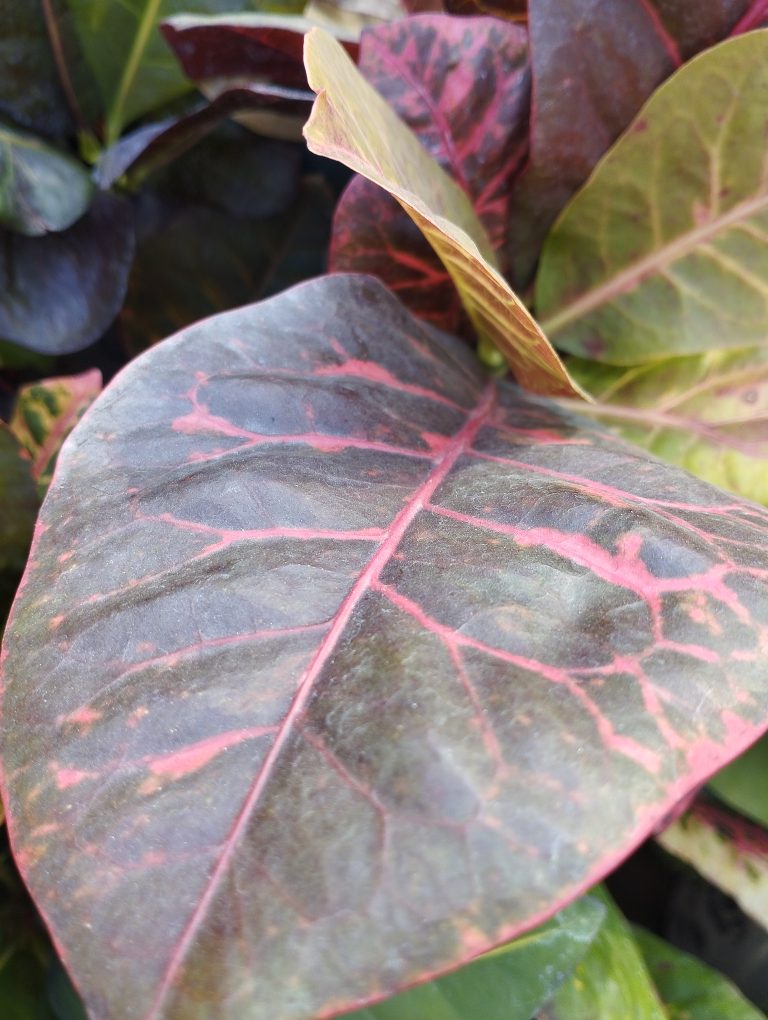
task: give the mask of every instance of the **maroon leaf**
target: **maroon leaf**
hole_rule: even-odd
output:
[[[546,233],[562,207],[586,179],[597,162],[632,119],[648,96],[685,58],[729,34],[750,4],[747,0],[702,0],[694,5],[682,0],[591,0],[587,3],[562,4],[559,0],[529,0],[534,94],[530,162],[518,181],[512,197],[511,218],[514,228],[509,237],[509,260],[513,282],[520,288],[529,282]]]
[[[16,856],[95,1020],[215,1016],[217,1020],[325,1017],[442,971],[535,924],[613,867],[679,799],[768,725],[764,654],[768,623],[768,511],[725,494],[508,385],[485,380],[463,344],[418,322],[374,279],[340,275],[311,282],[264,303],[206,320],[135,360],[91,407],[63,449],[6,637],[4,674],[3,793]]]
[[[526,33],[513,25],[486,18],[456,19],[440,15],[426,15],[368,29],[363,33],[359,66],[363,73],[418,136],[429,152],[467,192],[497,252],[505,248],[511,182],[527,153],[527,117],[529,86]],[[415,313],[441,327],[456,331],[461,320],[461,305],[454,286],[436,254],[397,203],[375,185],[356,176],[342,196],[335,215],[330,264],[332,271],[366,271],[381,278]]]
[[[200,17],[181,15],[165,21],[161,26],[164,37],[179,61],[186,76],[198,83],[214,79],[237,79],[241,82],[256,80],[291,88],[306,89],[307,85],[303,62],[303,36],[311,24],[299,18],[264,15],[231,15],[227,17]],[[340,37],[340,41],[356,60],[358,45],[354,39]]]
[[[445,0],[445,9],[448,13],[460,15],[472,15],[483,14],[511,20],[524,24],[527,20],[527,10],[528,4],[527,0]]]

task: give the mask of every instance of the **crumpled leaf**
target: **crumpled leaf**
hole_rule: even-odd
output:
[[[158,30],[159,21],[176,13],[217,13],[247,9],[251,0],[132,0],[128,2],[97,0],[66,0],[84,53],[98,85],[105,113],[107,146],[116,143],[126,125],[182,95],[190,88]]]
[[[508,361],[520,385],[535,392],[556,395],[581,395],[556,353],[527,310],[498,271],[491,244],[466,194],[435,162],[389,106],[365,80],[336,41],[324,31],[315,29],[306,36],[305,59],[309,84],[318,95],[304,133],[311,151],[340,161],[394,195],[428,239],[452,277],[466,311],[481,340],[496,347]]]
[[[85,168],[78,160],[31,135],[8,125],[0,124],[0,225],[28,236],[41,236],[49,232],[63,230],[72,225],[87,210],[94,192],[94,186]]]
[[[102,378],[99,369],[92,369],[79,375],[45,379],[20,387],[9,426],[12,432],[31,458],[29,469],[41,495],[47,490],[62,443],[101,390]]]
[[[713,884],[733,898],[745,913],[768,929],[768,835],[763,827],[754,824],[723,808],[703,800],[696,800],[688,812],[657,836],[658,841],[664,849],[686,862]]]
[[[88,212],[67,230],[40,238],[32,238],[6,231],[0,231],[0,292],[4,295],[0,307],[0,336],[37,352],[58,354],[81,350],[100,337],[114,319],[122,304],[133,254],[134,241],[131,209],[128,202],[113,195],[99,192]]]
[[[734,985],[720,973],[700,961],[641,928],[633,928],[633,935],[660,996],[666,1008],[669,1020],[750,1020],[764,1020],[765,1014],[749,1003]]]
[[[536,284],[536,309],[548,333],[559,346],[580,355],[613,364],[632,365],[668,356],[765,343],[768,324],[768,183],[764,141],[768,133],[768,31],[758,31],[726,41],[686,65],[655,94],[560,217],[545,246]]]
[[[716,490],[508,384],[486,379],[465,344],[413,319],[377,280],[337,275],[313,281],[264,303],[204,321],[132,362],[101,395],[66,442],[42,511],[28,571],[6,632],[3,684],[3,794],[18,862],[93,1016],[121,1020],[197,1015],[232,1020],[273,1020],[325,1015],[361,1006],[458,965],[536,925],[614,867],[682,798],[767,728],[768,706],[763,650],[768,609],[768,511]]]
[[[416,135],[427,150],[468,195],[497,255],[505,248],[508,224],[508,199],[512,181],[527,153],[529,74],[526,33],[511,25],[487,18],[462,20],[440,16],[423,16],[369,30],[362,36],[359,69]],[[457,332],[462,319],[461,301],[448,273],[433,248],[390,194],[359,175],[352,180],[337,205],[330,259],[331,271],[365,271],[377,276],[415,313],[442,328]]]
[[[621,368],[572,358],[568,365],[575,378],[597,400],[586,411],[636,444],[708,481],[755,501],[768,504],[768,347],[755,347],[732,351],[712,351],[705,354],[665,360],[631,368]]]
[[[451,1020],[477,1018],[484,1020],[530,1020],[536,1010],[554,994],[589,950],[605,918],[606,907],[596,898],[587,896],[578,900],[542,926],[509,944],[472,962],[459,970],[363,1010],[345,1014],[348,1020]]]
[[[557,993],[551,1003],[538,1014],[538,1020],[641,1020],[670,1020],[651,978],[630,926],[606,891],[602,889],[593,891],[606,908],[606,917],[586,955],[577,966],[573,975]]]

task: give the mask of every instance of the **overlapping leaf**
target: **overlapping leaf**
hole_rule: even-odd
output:
[[[379,282],[365,277],[331,276],[198,325],[133,362],[90,409],[65,446],[44,507],[28,573],[5,638],[3,788],[17,858],[95,1020],[214,1015],[221,1020],[322,1016],[373,1000],[449,968],[535,925],[613,867],[684,794],[765,729],[768,717],[764,656],[768,615],[767,511],[718,491],[505,384],[485,381],[465,345],[414,320]]]
[[[79,161],[30,134],[0,123],[0,225],[28,236],[40,236],[52,231],[61,231],[72,225],[88,208],[95,188],[86,170]]]
[[[625,437],[710,482],[759,502],[768,504],[768,346],[729,351],[713,351],[706,354],[675,358],[626,369],[573,359],[569,365],[576,379],[598,400],[588,411]]]
[[[481,1017],[485,1020],[530,1020],[540,1006],[551,998],[590,949],[607,914],[604,905],[594,897],[583,897],[541,927],[493,953],[484,956],[457,971],[363,1010],[347,1014],[348,1020],[452,1020]]]
[[[0,306],[0,336],[40,353],[65,353],[82,349],[99,338],[116,316],[124,298],[134,245],[132,217],[128,203],[114,195],[98,194],[89,212],[67,230],[40,238],[30,238],[7,231],[0,231],[0,292],[4,296]]]
[[[29,472],[43,494],[49,485],[59,450],[66,437],[101,390],[102,378],[99,369],[92,369],[80,375],[46,379],[20,387],[9,427],[31,459]]]
[[[735,24],[748,7],[748,0],[700,0],[695,5],[677,0],[593,0],[589,3],[563,5],[559,0],[530,0],[534,101],[530,165],[517,184],[511,203],[515,231],[510,235],[509,258],[513,281],[522,286],[529,282],[546,233],[562,207],[587,178],[601,156],[626,127],[650,94],[683,60],[737,28]]]
[[[553,348],[523,305],[501,276],[487,235],[464,191],[442,170],[378,93],[366,82],[336,41],[326,33],[315,29],[306,37],[305,60],[309,84],[318,94],[311,116],[303,131],[313,152],[337,159],[392,194],[413,219],[444,263],[461,297],[462,303],[481,340],[499,350],[510,364],[519,383],[534,392],[564,395],[579,393]]]
[[[0,571],[19,571],[24,567],[37,509],[37,500],[30,470],[30,463],[18,441],[6,424],[0,422]]]
[[[527,152],[529,77],[526,34],[517,27],[486,18],[461,21],[443,16],[423,16],[366,31],[362,39],[359,65],[361,72],[409,126],[427,150],[467,193],[497,255],[506,247],[510,185]],[[461,301],[448,272],[431,246],[390,194],[364,178],[356,176],[341,197],[335,216],[329,268],[336,271],[366,271],[380,278],[419,316],[454,332],[461,322]]]
[[[101,0],[66,0],[79,36],[80,43],[98,84],[106,117],[106,139],[109,144],[116,142],[125,125],[183,94],[190,88],[158,31],[158,24],[161,19],[182,11],[192,13],[218,13],[241,10],[250,6],[249,0],[126,0],[118,3]]]
[[[762,738],[714,777],[710,784],[719,799],[749,818],[768,828],[768,786],[765,782],[765,777],[768,773],[768,738]]]
[[[768,314],[768,165],[765,142],[768,132],[768,31],[757,31],[725,42],[687,64],[655,94],[559,220],[547,242],[537,280],[536,307],[552,340],[569,351],[613,364],[630,365],[679,354],[765,343]]]

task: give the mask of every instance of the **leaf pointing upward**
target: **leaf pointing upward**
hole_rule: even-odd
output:
[[[450,273],[479,337],[500,348],[521,386],[545,395],[582,395],[541,330],[499,272],[491,244],[466,194],[436,163],[405,124],[365,80],[332,36],[315,28],[305,39],[305,61],[309,85],[319,94],[304,133],[311,151],[336,159],[393,194],[424,233]]]

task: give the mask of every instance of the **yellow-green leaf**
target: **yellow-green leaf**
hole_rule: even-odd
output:
[[[64,440],[102,388],[102,379],[99,370],[93,369],[80,375],[47,379],[21,387],[10,423],[10,429],[31,458],[30,472],[41,495],[45,493],[50,482],[58,453]]]
[[[681,357],[627,369],[574,359],[568,365],[576,378],[597,400],[586,410],[636,444],[710,482],[752,500],[768,504],[768,347],[754,347],[735,351],[714,351],[699,355]]]
[[[546,331],[558,346],[577,354],[616,365],[640,364],[670,355],[692,354],[725,347],[739,348],[768,342],[768,29],[733,38],[693,59],[656,91],[622,138],[614,146],[558,220],[545,246],[536,287],[536,309]]]
[[[309,84],[318,95],[304,133],[311,151],[338,160],[391,193],[418,225],[449,271],[481,341],[494,344],[503,354],[521,386],[541,394],[568,395],[581,394],[546,337],[498,271],[492,248],[467,196],[422,147],[417,138],[362,76],[339,44],[325,31],[316,28],[305,37],[305,62]]]

